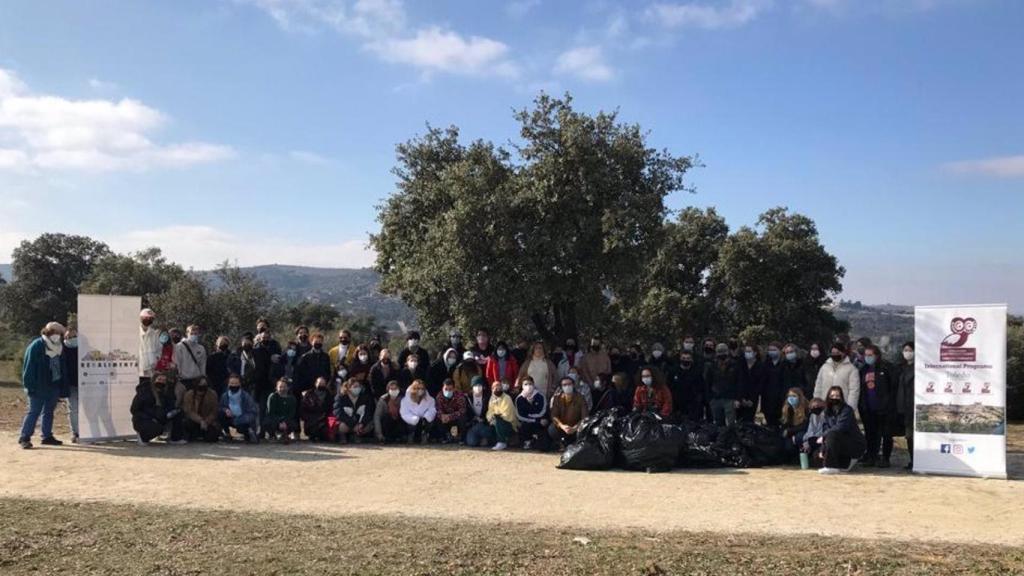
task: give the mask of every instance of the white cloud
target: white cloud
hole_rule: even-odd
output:
[[[202,142],[191,142],[161,145],[151,140],[151,134],[166,125],[169,119],[162,113],[134,99],[108,100],[100,99],[74,100],[52,95],[32,93],[11,71],[0,68],[0,170],[60,169],[99,172],[121,170],[143,170],[154,167],[179,167],[222,160],[235,154],[230,147]]]
[[[119,89],[118,83],[110,82],[94,77],[88,79],[88,85],[94,90],[103,92],[112,91]]]
[[[251,238],[241,237],[215,227],[200,225],[176,225],[158,228],[136,230],[111,237],[107,241],[113,250],[121,252],[132,252],[152,246],[158,246],[170,260],[194,269],[209,269],[226,260],[242,266],[269,264],[283,264],[328,267],[355,268],[372,266],[376,254],[369,248],[366,240],[350,240],[332,243],[326,239],[317,243],[316,249],[310,250],[308,244],[296,243],[295,239],[279,238],[260,238],[260,250],[254,250]]]
[[[943,166],[948,171],[960,174],[976,174],[1006,178],[1017,178],[1024,177],[1024,155],[1014,155],[948,163]]]
[[[729,0],[728,2],[716,4],[691,2],[671,3],[673,2],[656,3],[647,8],[646,14],[647,18],[668,28],[692,27],[706,29],[714,29],[735,28],[748,23],[757,17],[771,4],[771,0]]]
[[[558,56],[555,66],[555,73],[568,74],[589,81],[608,81],[614,77],[614,70],[605,62],[602,49],[598,46],[581,46],[564,52]]]
[[[438,72],[467,75],[494,75],[508,77],[518,77],[518,66],[508,58],[509,47],[500,41],[480,36],[465,36],[455,31],[437,26],[421,27],[413,31],[407,26],[407,14],[401,0],[239,0],[235,3],[252,5],[266,12],[285,30],[310,32],[325,27],[360,40],[362,47],[388,62],[409,65],[427,74]]]

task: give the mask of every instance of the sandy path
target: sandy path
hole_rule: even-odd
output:
[[[21,451],[13,435],[3,432],[0,436],[0,496],[159,504],[176,506],[334,515],[357,513],[398,514],[600,528],[806,534],[1024,545],[1024,482],[867,473],[828,478],[794,469],[676,471],[670,474],[559,471],[556,456],[516,452],[494,453],[484,450],[406,447],[282,445],[156,446],[145,448],[125,443]],[[527,499],[522,495],[524,486],[532,493]]]

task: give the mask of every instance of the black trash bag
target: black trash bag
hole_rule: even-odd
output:
[[[715,446],[719,430],[714,424],[688,421],[682,425],[685,432],[686,441],[679,453],[678,464],[682,466],[698,468],[719,467],[726,465],[723,461]]]
[[[611,468],[614,464],[618,443],[618,425],[619,413],[617,408],[609,410],[598,412],[581,422],[577,437],[578,441],[568,446],[562,455],[558,468],[574,470],[603,470]]]
[[[685,435],[681,427],[666,423],[659,415],[649,412],[636,412],[622,419],[619,437],[620,449],[624,468],[630,470],[644,470],[650,472],[661,472],[670,470],[676,462],[680,450],[685,444]]]
[[[721,466],[737,468],[746,468],[751,466],[751,461],[746,449],[742,443],[738,431],[737,425],[731,426],[719,429],[718,434],[710,450]]]
[[[719,436],[721,445],[735,451],[736,446],[740,447],[745,454],[749,467],[758,467],[784,464],[787,459],[785,440],[777,430],[751,423],[737,423],[721,431]]]

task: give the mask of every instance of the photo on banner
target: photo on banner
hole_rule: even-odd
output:
[[[79,408],[80,436],[83,441],[97,441],[132,437],[136,434],[132,426],[130,408],[139,380],[138,356],[139,342],[139,324],[138,317],[142,298],[135,296],[79,295],[77,316],[79,351]]]
[[[1001,478],[1006,478],[1006,379],[1007,305],[965,305],[961,306],[915,306],[915,389],[914,472]]]

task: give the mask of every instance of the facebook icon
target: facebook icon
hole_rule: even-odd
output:
[[[944,454],[950,454],[952,451],[952,445],[950,444],[941,444],[940,448],[940,452]]]

